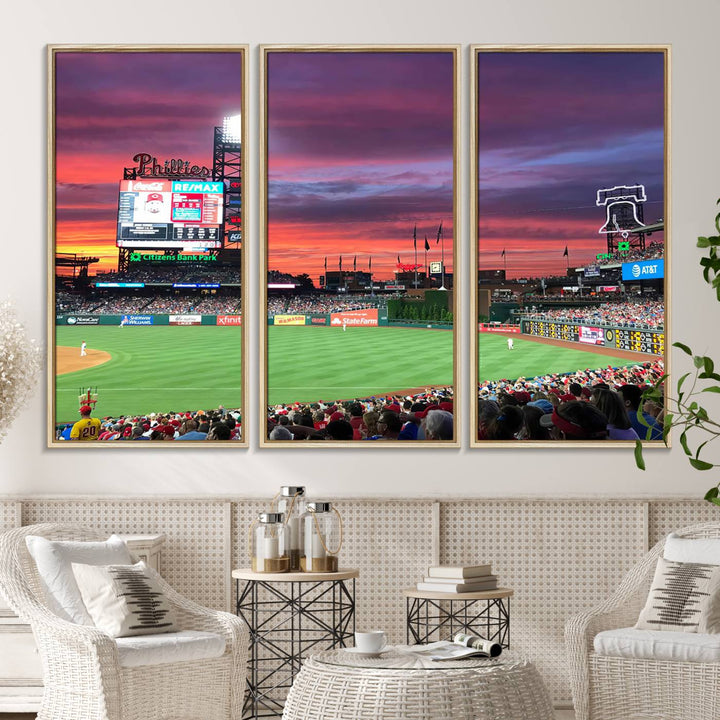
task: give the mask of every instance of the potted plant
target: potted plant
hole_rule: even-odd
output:
[[[720,394],[720,373],[716,372],[714,360],[707,356],[694,354],[689,346],[678,341],[672,344],[692,359],[694,369],[685,373],[676,381],[676,395],[667,394],[663,422],[663,439],[666,445],[669,434],[672,430],[680,430],[679,442],[692,467],[701,471],[709,470],[720,465],[704,459],[702,455],[707,445],[720,438],[720,421],[712,419],[703,404],[707,397],[706,393]],[[707,254],[701,258],[700,263],[705,281],[715,289],[717,299],[720,303],[720,258],[717,251],[720,246],[720,212],[715,216],[715,228],[718,235],[698,238],[697,247],[707,250]],[[665,374],[655,384],[644,391],[643,399],[663,403],[664,385],[670,378]],[[720,482],[708,490],[704,499],[720,506]],[[645,470],[642,440],[637,440],[635,448],[635,461],[640,469]],[[642,405],[638,410],[638,418],[643,425],[648,425],[642,416]],[[648,428],[648,440],[651,433]]]

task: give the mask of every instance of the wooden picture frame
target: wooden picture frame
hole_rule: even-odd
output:
[[[531,437],[518,441],[513,424],[521,422],[520,436],[544,434],[531,428],[535,411],[527,411],[524,394],[517,402],[523,415],[502,412],[509,395],[528,392],[531,402],[548,397],[554,409],[558,403],[549,393],[568,395],[570,378],[589,388],[609,378],[609,386],[652,382],[669,369],[670,319],[670,47],[666,45],[632,46],[522,45],[471,45],[471,371],[472,385],[470,447],[598,447],[598,440],[585,437],[598,416],[582,405],[563,407],[558,425],[572,415],[577,422],[568,427],[562,443]],[[590,287],[596,298],[611,298],[613,292],[626,291],[625,302],[637,304],[630,321],[625,317],[613,325],[589,319],[601,317],[584,311],[569,320],[560,300],[554,308],[547,297],[558,290],[556,280],[549,277],[552,263],[567,259],[566,290],[575,299]],[[538,360],[538,348],[557,337],[558,345],[589,350],[592,340],[626,359],[625,347],[644,351],[627,365],[644,359],[651,364],[647,370],[591,373],[614,359],[597,356],[597,366],[580,361]],[[640,272],[659,257],[665,273],[642,282],[622,281],[623,272]],[[512,334],[505,322],[505,299],[514,304],[522,296],[522,312]],[[600,446],[626,446],[636,440],[605,438]],[[647,447],[666,447],[656,427]],[[588,212],[598,215],[593,237]],[[552,412],[551,435],[561,434]],[[612,405],[618,398],[605,395],[599,402]],[[650,246],[661,231],[663,248]],[[543,297],[524,292],[537,284]],[[585,424],[584,430],[572,441],[577,423]],[[542,168],[549,168],[547,185],[543,186]],[[603,296],[594,278],[604,279]],[[599,247],[594,258],[588,246],[593,243]],[[512,361],[525,349],[520,366]],[[642,309],[643,297],[655,297]],[[532,265],[540,270],[533,275],[526,270]],[[631,411],[634,423],[645,427]],[[622,434],[606,427],[608,435]],[[636,177],[644,172],[649,182]],[[526,331],[538,336],[529,341]]]
[[[452,408],[453,438],[411,444],[423,447],[460,447],[457,309],[459,305],[458,185],[459,45],[270,45],[261,47],[260,106],[261,219],[260,306],[260,447],[406,447],[409,441],[396,439],[373,442],[358,439],[373,430],[355,415],[352,441],[346,416],[391,405],[403,410],[422,406],[421,398]],[[323,414],[311,430],[293,429],[290,437],[336,434],[346,439],[318,442],[269,439],[269,432],[297,407]],[[425,374],[384,376],[370,364],[410,365],[414,362],[443,365]],[[406,197],[393,196],[401,184],[390,177],[404,173],[425,193],[410,211]],[[376,297],[408,283],[418,300],[395,298],[390,310]],[[402,314],[418,315],[413,329],[376,328],[388,322],[394,325]],[[443,349],[426,349],[427,356],[402,347],[412,338]],[[433,283],[431,266],[419,263],[428,246],[442,286]],[[416,409],[402,431],[415,433],[421,410]],[[351,296],[354,290],[368,294],[358,305],[337,299]],[[441,209],[422,207],[434,194],[442,198]],[[284,338],[276,332],[279,319],[283,325],[325,325],[330,327],[283,327]],[[367,207],[373,207],[377,224],[371,233]],[[451,331],[435,329],[450,317],[454,320]],[[446,307],[433,310],[427,304],[440,298]],[[359,371],[351,380],[344,358]],[[292,285],[287,293],[270,285]],[[389,157],[393,142],[402,149]],[[333,419],[345,425],[325,428]],[[420,139],[434,143],[430,152]],[[447,293],[452,270],[453,293]],[[423,162],[426,179],[417,172]],[[452,369],[446,361],[452,347]],[[306,288],[306,295],[298,297],[297,289]],[[305,271],[313,287],[300,275]],[[398,415],[406,424],[410,415]],[[452,338],[438,335],[452,331]]]
[[[247,447],[246,407],[248,370],[246,347],[247,266],[244,245],[246,230],[248,51],[247,45],[48,45],[48,446],[52,448],[87,447],[158,447],[158,443],[127,440],[170,439],[161,447]],[[203,424],[208,423],[212,442],[206,442]],[[81,416],[79,406],[92,408]]]

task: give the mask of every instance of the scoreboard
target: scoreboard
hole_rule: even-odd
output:
[[[594,329],[576,323],[559,321],[548,321],[521,319],[521,332],[528,335],[572,342],[587,343],[589,335],[593,337],[593,344],[605,347],[663,356],[665,351],[665,340],[664,331],[655,329],[640,329],[612,326],[602,328],[602,337],[587,332]]]

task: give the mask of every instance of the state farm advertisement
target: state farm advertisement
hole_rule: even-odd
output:
[[[219,326],[242,326],[242,316],[238,315],[218,315],[216,319],[216,324]]]
[[[594,345],[605,345],[604,334],[601,328],[580,326],[579,329],[579,342]]]
[[[202,319],[201,315],[192,315],[189,314],[185,315],[169,315],[169,325],[199,325],[202,323]]]
[[[336,313],[331,313],[331,325],[337,327],[345,325],[350,326],[363,326],[367,327],[371,326],[378,327],[378,312],[377,308],[369,309],[355,310]]]
[[[274,315],[274,325],[305,325],[305,315]]]

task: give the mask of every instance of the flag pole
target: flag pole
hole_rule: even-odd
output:
[[[430,273],[429,272],[429,268],[427,259],[427,255],[429,244],[428,245],[427,235],[425,235],[424,258],[424,268],[426,272],[426,280],[425,287],[428,287],[429,277]]]
[[[442,222],[440,226],[441,246],[441,285],[440,290],[446,290],[444,283],[445,278],[444,255],[444,233],[442,227]]]
[[[417,289],[418,282],[417,259],[417,239],[416,235],[417,231],[417,227],[415,223],[413,235],[414,249],[414,288]]]

